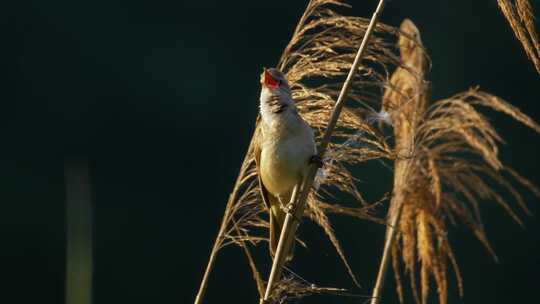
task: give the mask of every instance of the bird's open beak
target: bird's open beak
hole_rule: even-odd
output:
[[[261,76],[261,84],[265,86],[272,89],[275,89],[279,87],[279,82],[273,78],[271,74],[265,69],[262,75]]]

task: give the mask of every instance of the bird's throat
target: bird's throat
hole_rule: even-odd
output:
[[[263,88],[261,92],[260,101],[260,112],[263,119],[267,120],[271,120],[271,119],[281,115],[288,110],[289,104],[283,99],[287,96],[282,96],[282,93],[271,90],[267,88]]]

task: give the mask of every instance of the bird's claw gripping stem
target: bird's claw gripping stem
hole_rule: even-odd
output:
[[[290,203],[285,206],[282,206],[283,211],[286,213],[291,215],[293,219],[299,223],[301,222],[300,218],[296,217],[295,214],[295,207],[293,203]]]

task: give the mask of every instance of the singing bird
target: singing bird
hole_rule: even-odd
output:
[[[286,213],[285,209],[295,189],[307,174],[311,163],[321,164],[317,156],[313,130],[302,118],[298,113],[289,85],[283,73],[277,69],[271,68],[263,71],[261,78],[260,110],[261,124],[255,143],[255,157],[261,193],[264,202],[269,210],[270,224],[270,238],[269,247],[271,255],[275,256],[281,230],[285,219]],[[286,261],[290,261],[293,257],[294,241],[286,257]]]

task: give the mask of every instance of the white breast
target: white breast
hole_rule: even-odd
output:
[[[304,127],[310,128],[304,123],[298,132],[281,131],[286,134],[265,134],[266,138],[261,150],[261,175],[263,183],[270,193],[277,195],[285,194],[291,191],[295,185],[299,183],[305,174],[309,164],[309,160],[315,153],[315,147],[312,133],[310,129],[304,129]]]

